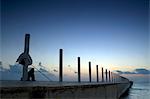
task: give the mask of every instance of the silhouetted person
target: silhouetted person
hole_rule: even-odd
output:
[[[28,72],[28,81],[30,81],[30,77],[32,81],[35,81],[34,68],[30,68],[32,69]]]

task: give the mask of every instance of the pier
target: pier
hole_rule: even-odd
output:
[[[89,81],[82,81],[81,76],[81,71],[80,69],[82,65],[81,64],[82,59],[79,58],[81,57],[77,57],[78,78],[77,81],[73,81],[69,82],[63,80],[63,49],[59,49],[59,81],[37,81],[31,80],[33,81],[27,81],[29,77],[26,76],[32,75],[27,71],[28,66],[32,64],[32,60],[29,54],[29,39],[30,35],[28,33],[25,38],[25,50],[19,57],[17,60],[21,64],[26,68],[23,68],[23,74],[21,80],[22,81],[0,81],[0,90],[1,98],[19,98],[17,99],[24,98],[41,98],[45,99],[49,98],[56,99],[67,99],[65,98],[72,99],[77,99],[81,98],[92,99],[119,99],[121,95],[122,95],[131,87],[133,82],[129,81],[128,79],[121,76],[110,71],[111,70],[106,69],[103,67],[99,68],[99,65],[94,66],[96,70],[96,81],[92,81],[92,71],[91,69],[92,63],[91,61],[87,62],[89,63]],[[22,60],[26,59],[29,61],[24,61]],[[27,36],[28,38],[27,40],[26,38]]]
[[[34,82],[23,81],[11,81],[11,84],[10,81],[1,81],[1,87],[0,85],[1,91],[1,98],[41,98],[45,99],[49,98],[56,99],[77,99],[81,98],[92,99],[117,99],[129,89],[132,83],[130,82],[121,82],[111,83],[107,82],[103,83],[94,83],[84,82],[80,83],[76,82],[62,82],[64,83],[56,82],[42,82],[38,81]]]

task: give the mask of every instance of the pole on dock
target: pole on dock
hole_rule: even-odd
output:
[[[111,71],[111,75],[112,81],[113,83],[113,73]]]
[[[116,81],[116,77],[114,73],[113,72],[113,76],[114,84]]]
[[[106,75],[106,83],[107,81],[107,68],[105,73]]]
[[[102,82],[104,82],[104,77],[103,70],[103,66],[102,68]]]
[[[110,69],[109,72],[109,83],[111,81],[110,78]]]
[[[99,82],[99,78],[98,71],[98,65],[96,65],[97,77],[97,82]]]
[[[59,52],[59,82],[62,82],[63,80],[63,49],[60,49]]]
[[[76,58],[78,59],[78,82],[81,82],[80,77],[80,57]]]
[[[91,62],[89,62],[89,82],[91,82]]]

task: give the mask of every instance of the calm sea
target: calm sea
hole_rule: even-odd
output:
[[[133,78],[131,77],[128,78],[134,82],[134,83],[132,87],[133,88],[130,88],[128,95],[121,97],[121,99],[150,99],[150,81],[149,83],[150,79],[150,76],[148,75],[144,76],[146,75],[142,76],[136,76],[134,77],[133,75]]]

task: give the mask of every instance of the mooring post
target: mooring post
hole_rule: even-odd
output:
[[[96,65],[97,77],[97,82],[99,82],[99,78],[98,71],[98,65]]]
[[[119,78],[117,74],[116,75],[116,80],[118,83]]]
[[[109,71],[109,83],[110,81],[110,69]]]
[[[103,70],[103,66],[102,68],[102,82],[104,82],[104,77]]]
[[[117,82],[117,76],[115,72],[115,82]]]
[[[107,68],[105,72],[106,78],[106,83],[107,81]]]
[[[89,62],[89,82],[91,82],[91,62]]]
[[[113,74],[114,84],[116,81],[116,77],[114,72]]]
[[[60,49],[59,52],[59,82],[62,82],[63,80],[63,49]]]
[[[111,75],[112,81],[113,83],[113,73],[111,71]]]
[[[118,74],[116,74],[117,78],[117,83],[119,81],[119,77],[120,78]]]
[[[78,82],[81,82],[80,75],[80,57],[76,58],[78,59]]]

